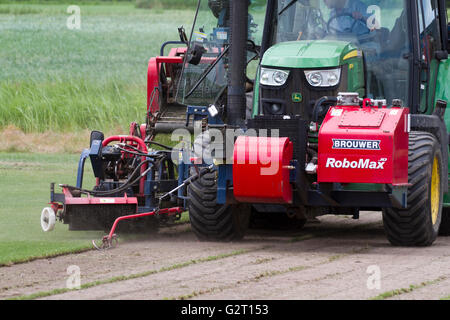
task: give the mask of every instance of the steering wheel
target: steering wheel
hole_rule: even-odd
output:
[[[337,34],[338,33],[352,33],[353,30],[356,24],[362,20],[355,19],[352,14],[348,13],[342,13],[331,17],[328,22],[327,25],[327,30],[331,33]],[[351,17],[354,21],[350,28],[347,28],[343,30],[343,31],[333,27],[331,27],[331,22],[341,17]]]

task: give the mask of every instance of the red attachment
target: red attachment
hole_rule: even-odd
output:
[[[136,213],[138,209],[138,199],[134,197],[128,197],[125,193],[123,197],[92,197],[88,195],[87,197],[74,197],[70,189],[66,186],[62,186],[63,193],[65,198],[64,206],[60,204],[56,203],[52,203],[52,207],[57,213],[57,209],[62,209],[66,206],[77,205],[128,205],[136,205]]]
[[[112,136],[108,138],[103,141],[103,147],[107,146],[108,145],[112,142],[118,142],[123,143],[130,142],[134,142],[137,146],[142,152],[147,153],[148,151],[147,147],[145,143],[141,138],[134,136],[129,136],[119,135],[117,136]]]
[[[146,138],[147,126],[146,124],[141,124],[140,129],[140,133],[142,138],[144,139]]]
[[[130,142],[142,152],[142,153],[147,154],[148,150],[146,145],[143,139],[140,138],[135,136],[112,136],[103,141],[103,147],[107,146],[108,145],[112,142],[126,143],[130,143]],[[145,181],[145,177],[142,177],[140,183],[140,187],[139,196],[143,196],[144,194]],[[145,172],[147,169],[147,165],[143,164],[141,168],[141,174]],[[142,156],[144,157],[141,157],[141,161],[145,161],[146,157]],[[98,181],[97,184],[98,186]]]
[[[137,198],[133,197],[127,197],[126,194],[122,197],[89,197],[91,196],[85,197],[73,197],[69,190],[66,188],[62,188],[65,195],[65,205],[109,205],[114,204],[118,205],[125,204],[135,204],[137,209],[138,202]]]
[[[176,79],[176,73],[174,70],[174,65],[182,65],[184,60],[184,55],[186,54],[187,48],[183,47],[181,48],[175,48],[171,49],[168,56],[158,57],[151,58],[149,61],[147,75],[147,112],[154,114],[159,111],[160,105],[160,98],[161,94],[160,90],[168,90],[171,86],[173,89],[174,83],[170,83]],[[211,64],[217,59],[213,57],[203,57],[200,63],[205,64]],[[163,78],[164,82],[165,88],[162,87],[161,82]],[[213,52],[217,53],[219,51],[214,49]],[[171,79],[167,83],[164,80]]]
[[[136,122],[133,122],[130,124],[129,135],[134,136],[136,132],[138,125]]]
[[[318,183],[349,183],[406,185],[408,181],[409,108],[376,108],[370,107],[372,101],[365,101],[363,108],[352,106],[337,106],[330,109],[321,127],[319,135],[319,150]]]
[[[271,203],[283,204],[292,203],[293,197],[292,187],[290,183],[290,163],[293,157],[293,145],[288,138],[279,138],[249,137],[241,136],[236,141],[234,150],[233,181],[234,195],[237,201],[248,203]]]
[[[181,207],[174,207],[176,208],[171,208],[161,209],[157,211],[154,211],[146,213],[132,215],[124,216],[117,218],[114,223],[107,238],[110,242],[111,241],[114,235],[115,229],[116,229],[119,222],[125,220],[135,219],[144,217],[153,216],[157,214],[161,215],[166,214],[170,216],[180,214],[184,211]]]
[[[183,56],[186,52],[188,48],[174,48],[170,50],[168,57],[155,57],[150,59],[149,61],[147,77],[147,110],[154,114],[159,111],[160,95],[160,90],[162,89],[160,86],[161,74],[161,70],[164,69],[165,75],[168,78],[174,79],[174,75],[172,71],[172,65],[177,64],[183,64]]]
[[[373,102],[370,98],[367,98],[363,99],[363,108],[370,107],[375,107],[373,106]]]
[[[59,210],[63,210],[64,209],[64,205],[61,204],[56,202],[50,202],[51,207],[55,213],[58,213]]]
[[[183,64],[183,56],[173,56],[171,57],[155,57],[150,59],[149,61],[147,79],[147,110],[154,114],[159,111],[160,88],[160,84],[161,70],[163,64],[169,65],[172,64]]]

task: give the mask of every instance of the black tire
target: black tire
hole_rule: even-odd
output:
[[[393,246],[431,246],[437,238],[442,216],[443,190],[443,179],[441,178],[442,168],[442,156],[440,147],[436,138],[431,134],[423,132],[411,132],[409,142],[409,182],[411,185],[408,189],[408,209],[399,209],[391,208],[383,210],[383,216],[384,228],[388,239]],[[432,185],[433,181],[435,185],[433,189]]]
[[[442,213],[442,218],[440,227],[439,231],[439,235],[442,236],[450,236],[450,208],[443,208]]]
[[[223,205],[217,204],[217,193],[216,172],[206,174],[201,178],[196,180],[188,187],[189,205],[189,215],[192,228],[198,239],[202,241],[237,241],[243,239],[248,228],[251,213],[250,206],[244,204],[228,205]]]

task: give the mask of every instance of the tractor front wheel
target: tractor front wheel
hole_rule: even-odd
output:
[[[443,189],[442,168],[442,156],[440,147],[438,141],[432,134],[424,132],[411,132],[409,142],[409,174],[408,205],[407,209],[398,209],[392,208],[383,210],[383,216],[384,228],[390,243],[396,246],[429,246],[433,244],[438,235],[442,218]]]
[[[191,184],[188,188],[189,204],[189,215],[192,228],[198,239],[204,241],[232,241],[241,240],[244,236],[249,224],[251,211],[250,206],[244,204],[228,205],[223,205],[217,204],[217,188],[216,173],[212,172],[204,175]]]

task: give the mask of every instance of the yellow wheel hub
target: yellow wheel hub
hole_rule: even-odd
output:
[[[439,162],[437,157],[435,157],[433,164],[431,182],[431,209],[432,221],[433,225],[435,225],[438,219],[439,210],[440,202],[440,175]]]

